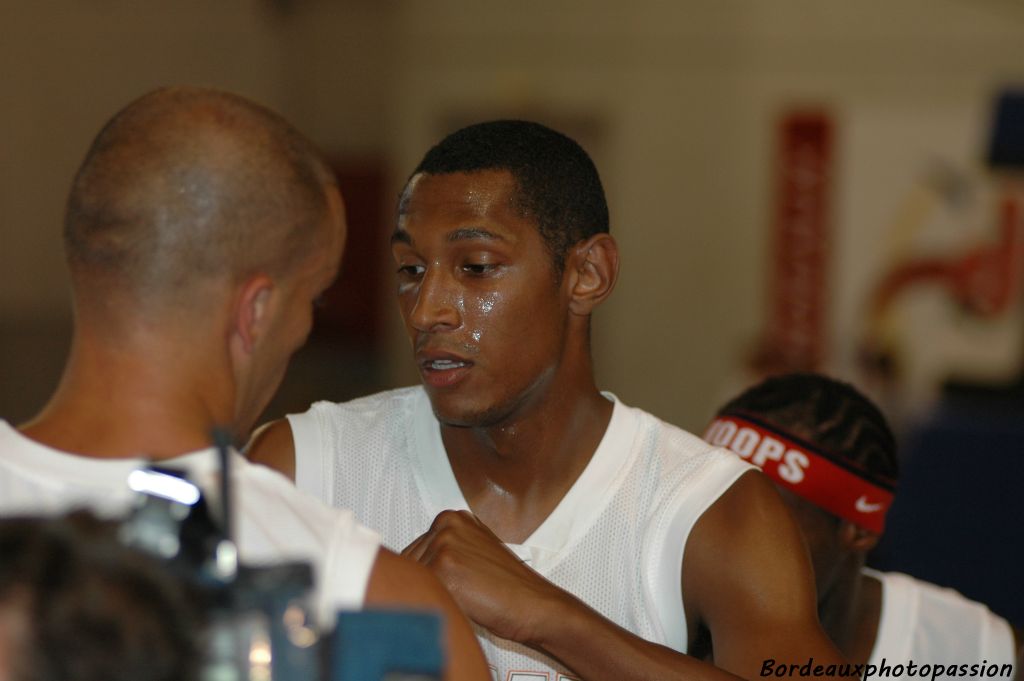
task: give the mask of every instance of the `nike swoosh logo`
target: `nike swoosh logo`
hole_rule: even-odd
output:
[[[884,503],[869,503],[865,495],[861,495],[855,502],[855,507],[858,512],[865,513],[873,513],[879,511],[884,507]]]

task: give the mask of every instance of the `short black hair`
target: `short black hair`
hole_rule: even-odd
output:
[[[205,623],[191,588],[156,559],[120,544],[116,538],[116,523],[98,520],[87,512],[77,512],[69,516],[56,518],[16,517],[0,519],[0,614],[25,625],[13,627],[15,654],[1,663],[9,665],[5,671],[16,681],[48,681],[54,679],[73,681],[198,681],[202,649],[197,633]]]
[[[790,373],[770,377],[745,391],[722,407],[718,412],[752,416],[770,426],[775,426],[821,448],[824,452],[850,462],[870,475],[896,482],[899,472],[896,440],[886,418],[875,404],[850,384],[816,373]]]
[[[515,207],[525,216],[533,219],[553,258],[557,271],[562,271],[566,254],[573,245],[596,234],[609,232],[609,219],[606,199],[597,169],[587,152],[576,142],[567,136],[538,123],[520,120],[497,120],[467,126],[449,135],[428,151],[412,175],[463,173],[490,170],[507,170],[516,182]]]

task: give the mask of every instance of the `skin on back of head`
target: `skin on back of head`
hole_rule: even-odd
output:
[[[518,187],[512,203],[522,216],[532,218],[551,253],[556,271],[561,273],[567,252],[571,246],[596,234],[609,232],[609,215],[603,188],[596,167],[584,149],[569,137],[537,123],[518,120],[498,120],[467,126],[449,135],[428,151],[410,178],[423,174],[469,173],[488,170],[509,171]],[[399,213],[403,212],[406,196],[405,192],[399,204]]]
[[[74,180],[66,211],[64,237],[79,316],[99,312],[112,321],[122,314],[152,314],[196,308],[201,287],[213,281],[236,282],[254,273],[283,274],[310,253],[327,208],[326,187],[334,182],[315,149],[281,117],[265,108],[229,93],[191,87],[176,87],[154,91],[129,104],[100,130]]]

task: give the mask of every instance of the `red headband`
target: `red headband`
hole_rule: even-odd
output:
[[[774,481],[815,505],[829,512],[877,534],[883,532],[885,515],[893,500],[893,487],[880,481],[867,479],[865,474],[842,465],[778,430],[761,425],[746,418],[730,414],[718,415],[709,426],[703,438],[711,444],[727,448],[760,468]]]

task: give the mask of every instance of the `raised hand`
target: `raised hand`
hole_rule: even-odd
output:
[[[454,598],[470,619],[501,637],[530,645],[537,645],[543,637],[542,628],[560,608],[571,607],[577,600],[538,574],[511,551],[487,527],[468,511],[444,511],[437,516],[429,529],[405,548],[402,553],[431,569],[451,592]]]

